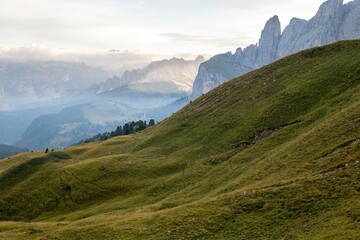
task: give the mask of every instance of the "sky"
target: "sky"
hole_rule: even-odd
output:
[[[115,60],[124,67],[140,65],[153,60],[170,57],[176,57],[193,58],[200,54],[208,56],[229,51],[233,51],[237,48],[246,46],[257,42],[262,29],[269,18],[275,15],[279,16],[283,28],[287,25],[292,17],[308,19],[314,16],[319,7],[324,0],[194,0],[0,0],[0,58],[27,60],[59,59],[80,60],[106,65]]]

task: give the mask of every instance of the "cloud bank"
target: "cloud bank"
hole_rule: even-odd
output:
[[[324,0],[286,0],[275,0],[271,1],[263,0],[167,0],[66,0],[59,1],[49,0],[0,0],[0,42],[9,47],[22,47],[34,44],[55,48],[66,49],[70,51],[95,52],[116,48],[126,50],[132,53],[153,53],[161,55],[176,55],[184,53],[202,54],[204,53],[215,54],[251,44],[256,42],[266,20],[274,15],[278,15],[285,26],[291,17],[308,18],[314,15],[320,5]]]
[[[111,49],[107,51],[89,52],[82,52],[68,51],[56,48],[50,48],[43,46],[34,45],[27,47],[10,47],[0,46],[0,61],[11,61],[15,62],[36,61],[56,61],[79,62],[83,62],[92,66],[101,68],[108,72],[109,76],[114,75],[121,75],[126,70],[130,70],[144,67],[152,61],[164,59],[168,59],[174,57],[173,55],[169,55],[153,53],[148,53],[115,49]],[[188,59],[195,59],[197,55],[189,54],[184,54],[176,57],[182,57]]]

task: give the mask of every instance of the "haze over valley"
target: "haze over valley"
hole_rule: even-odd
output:
[[[129,121],[154,119],[160,121],[178,110],[191,100],[196,98],[226,81],[271,62],[279,58],[304,49],[345,39],[357,39],[360,35],[359,26],[359,9],[357,0],[346,4],[333,0],[323,4],[315,16],[308,21],[295,18],[282,31],[278,16],[272,17],[265,25],[258,44],[248,46],[243,49],[238,48],[234,54],[228,53],[214,56],[206,63],[203,56],[194,56],[193,61],[174,57],[145,64],[130,58],[131,54],[112,48],[107,54],[99,55],[99,61],[108,62],[112,61],[108,68],[86,55],[79,55],[78,59],[82,58],[88,62],[53,60],[62,58],[77,59],[59,53],[49,52],[44,48],[34,47],[32,51],[25,49],[2,51],[3,59],[0,63],[0,120],[3,126],[0,130],[0,143],[31,149],[56,148],[66,147],[100,132],[110,131],[118,125]],[[132,69],[123,69],[124,65],[116,65],[117,60],[121,62],[128,54],[129,64],[135,66],[143,64],[142,68]],[[77,113],[73,120],[72,115],[66,118],[60,117],[66,112],[73,112],[75,108]],[[43,124],[49,127],[43,129],[49,136],[39,134],[40,138],[36,136]]]

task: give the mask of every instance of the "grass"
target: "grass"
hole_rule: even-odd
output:
[[[0,161],[0,220],[0,239],[359,239],[360,201],[359,164],[360,158],[360,41],[344,41],[292,55],[227,83],[198,99],[160,124],[134,135],[114,138],[100,143],[88,143],[50,154],[39,153],[28,153]]]

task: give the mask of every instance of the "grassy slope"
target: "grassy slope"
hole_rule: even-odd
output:
[[[284,59],[227,83],[200,98],[160,124],[141,133],[130,136],[111,139],[105,142],[86,144],[67,149],[64,154],[49,154],[45,156],[40,153],[21,155],[0,162],[0,192],[0,239],[222,239],[359,239],[360,201],[360,172],[360,41],[346,41],[302,52]]]

